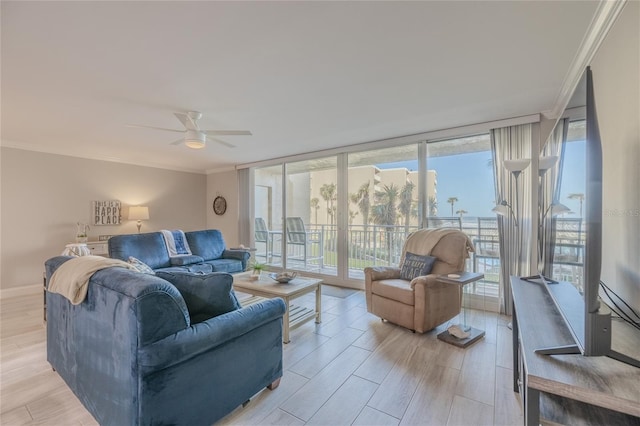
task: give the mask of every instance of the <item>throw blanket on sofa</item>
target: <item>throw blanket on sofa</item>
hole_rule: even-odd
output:
[[[75,306],[83,302],[86,297],[88,288],[88,283],[92,275],[99,270],[111,267],[120,267],[135,270],[133,266],[121,260],[107,258],[99,256],[81,256],[69,260],[60,266],[51,277],[48,286],[48,291],[60,294],[71,301]]]
[[[403,252],[409,252],[424,255],[429,255],[437,243],[444,237],[449,234],[459,232],[458,230],[447,228],[429,229],[415,231],[407,238]],[[474,247],[472,242],[467,235],[467,252],[474,252]],[[427,234],[426,237],[414,237],[418,233],[423,233]]]
[[[185,235],[183,231],[179,230],[161,230],[167,247],[168,252],[170,257],[175,257],[185,255],[191,255],[192,253],[190,249]]]

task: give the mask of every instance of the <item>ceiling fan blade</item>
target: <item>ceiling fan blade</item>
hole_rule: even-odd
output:
[[[208,139],[209,141],[219,143],[226,146],[230,148],[235,148],[236,146],[234,145],[219,139],[218,139],[207,137],[207,141]]]
[[[184,138],[181,138],[175,141],[170,143],[170,145],[179,145],[184,143]]]
[[[175,132],[182,133],[184,132],[184,130],[180,130],[164,128],[159,127],[142,125],[132,124],[126,124],[126,127],[137,128],[145,128],[158,130]]]
[[[195,130],[199,131],[200,130],[196,122],[191,116],[190,114],[186,113],[179,112],[175,112],[174,114],[180,121],[185,127],[186,129],[191,130]]]
[[[234,135],[251,135],[253,134],[249,131],[245,130],[204,130],[202,131],[208,135],[227,135],[225,136]]]

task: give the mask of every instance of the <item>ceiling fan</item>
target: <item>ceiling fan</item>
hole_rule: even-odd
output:
[[[186,129],[180,130],[150,126],[131,124],[127,124],[128,127],[143,128],[147,128],[173,132],[184,133],[183,137],[171,143],[171,145],[177,145],[183,143],[188,147],[194,149],[200,149],[205,147],[207,140],[218,143],[234,149],[235,145],[219,139],[210,136],[252,135],[251,131],[243,130],[201,130],[196,122],[202,117],[202,112],[190,111],[185,113],[181,112],[175,112],[174,114]]]

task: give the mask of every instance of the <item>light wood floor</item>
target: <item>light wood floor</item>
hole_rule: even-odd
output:
[[[518,425],[523,423],[520,398],[512,391],[511,350],[511,335],[506,326],[509,318],[492,313],[469,310],[466,320],[474,326],[486,330],[486,337],[467,349],[461,349],[437,340],[436,336],[447,324],[427,334],[416,334],[367,314],[363,294],[359,292],[346,298],[323,296],[323,323],[318,325],[311,322],[292,332],[291,343],[284,346],[284,376],[279,387],[273,391],[265,390],[256,395],[246,407],[239,408],[222,420],[220,424],[335,425],[347,424],[362,425]],[[0,425],[40,424],[55,425],[80,425],[97,424],[46,361],[45,330],[42,319],[42,295],[38,294],[7,298],[0,301],[1,339]],[[313,294],[297,299],[299,304],[314,308]]]

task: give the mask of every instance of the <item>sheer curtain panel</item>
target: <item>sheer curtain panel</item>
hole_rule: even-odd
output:
[[[500,265],[499,292],[500,312],[507,315],[512,315],[512,306],[510,294],[510,283],[509,276],[514,275],[528,275],[529,261],[531,254],[531,227],[532,223],[531,210],[531,166],[529,168],[532,139],[532,124],[524,124],[491,130],[491,144],[495,183],[496,211],[504,211],[500,207],[506,209],[506,213],[498,215],[498,235],[500,246]]]

